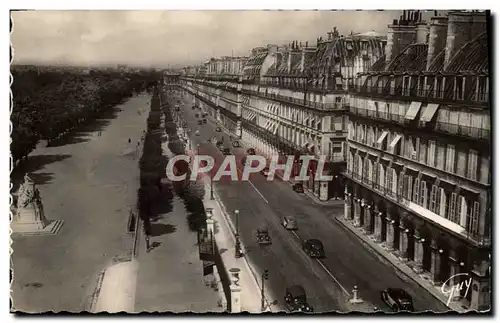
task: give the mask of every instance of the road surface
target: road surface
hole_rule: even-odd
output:
[[[372,304],[382,310],[390,311],[380,298],[380,291],[389,287],[402,287],[412,295],[416,311],[430,310],[440,312],[448,309],[425,290],[409,279],[402,280],[391,265],[383,263],[352,234],[341,228],[334,220],[334,216],[343,213],[343,207],[318,205],[302,194],[295,193],[289,184],[278,180],[268,181],[260,174],[251,175],[249,182],[232,182],[225,177],[213,185],[235,223],[234,209],[240,211],[239,222],[240,236],[252,263],[262,270],[269,269],[269,280],[266,284],[282,304],[285,287],[295,284],[301,284],[307,292],[310,304],[314,307],[316,312],[333,311],[349,311],[354,308],[346,303],[351,296],[353,287],[357,285],[361,297],[368,303]],[[198,126],[194,113],[200,110],[192,110],[192,100],[186,97],[181,112],[192,130],[191,134],[195,144],[200,144],[200,153],[212,155],[219,165],[223,156],[213,144],[207,143],[206,138],[225,136],[226,147],[230,147],[229,135],[215,131],[216,125],[210,120],[206,125]],[[315,237],[323,242],[327,258],[320,261],[309,258],[301,249],[301,240]],[[262,224],[267,224],[272,240],[272,245],[260,246],[256,243],[255,230]],[[299,229],[295,232],[286,231],[281,224],[281,218],[286,215],[292,215],[296,217]],[[245,153],[243,148],[231,148],[231,152],[235,155],[238,164]],[[193,136],[198,128],[201,136]]]

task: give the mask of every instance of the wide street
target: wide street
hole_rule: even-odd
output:
[[[130,208],[136,205],[139,180],[137,145],[146,126],[151,96],[144,93],[128,100],[114,109],[108,116],[80,129],[75,133],[49,147],[39,148],[30,155],[23,170],[31,173],[40,191],[46,217],[50,220],[63,220],[64,224],[57,235],[41,236],[13,236],[12,255],[13,276],[12,289],[13,309],[33,313],[48,311],[62,311],[77,312],[88,310],[97,284],[99,274],[114,262],[129,258],[132,245],[132,235],[126,232]],[[25,172],[20,172],[21,178]]]
[[[226,176],[214,184],[215,189],[227,211],[235,222],[234,210],[240,210],[239,223],[240,236],[251,263],[261,271],[269,269],[269,279],[266,284],[280,304],[282,304],[285,288],[296,283],[305,287],[310,304],[319,312],[335,310],[340,311],[356,310],[347,300],[352,294],[353,286],[358,286],[360,295],[367,303],[385,311],[389,310],[380,298],[380,291],[389,287],[401,287],[412,295],[416,312],[428,310],[439,312],[448,310],[445,306],[426,291],[409,279],[400,278],[393,267],[382,262],[353,235],[340,227],[334,220],[334,216],[343,213],[343,206],[324,206],[316,204],[305,195],[295,193],[289,184],[280,180],[268,181],[260,174],[255,174],[246,182],[230,182]],[[191,130],[190,137],[194,141],[193,150],[199,143],[200,154],[207,154],[213,156],[219,165],[223,157],[215,145],[206,141],[215,136],[219,139],[224,135],[226,145],[236,157],[236,161],[241,166],[240,160],[245,155],[244,148],[232,148],[227,134],[215,131],[216,124],[209,117],[206,125],[199,126],[194,115],[201,110],[192,110],[192,97],[185,96],[181,112]],[[320,261],[309,258],[301,249],[301,240],[315,237],[323,242],[327,258]],[[258,246],[255,237],[256,228],[264,224],[268,226],[273,245],[265,246]],[[296,217],[299,230],[295,233],[285,230],[280,223],[284,215],[292,215]],[[201,136],[194,136],[198,128]]]

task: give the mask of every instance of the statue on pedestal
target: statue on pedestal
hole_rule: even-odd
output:
[[[21,186],[18,193],[17,211],[12,222],[13,229],[19,226],[28,227],[33,230],[43,230],[50,222],[44,217],[43,206],[39,190],[37,189],[34,181],[26,174],[24,178],[24,182]]]

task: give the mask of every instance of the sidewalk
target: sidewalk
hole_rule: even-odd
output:
[[[225,310],[218,305],[219,298],[218,293],[204,282],[202,263],[199,257],[199,252],[197,244],[197,234],[189,230],[187,223],[187,215],[184,210],[184,204],[180,198],[174,197],[172,201],[173,210],[157,221],[152,223],[152,234],[150,241],[152,248],[151,252],[146,252],[145,240],[142,228],[139,232],[137,261],[139,262],[135,307],[135,312],[163,312],[170,311],[175,313],[184,312],[204,313],[209,312],[221,312]]]
[[[410,266],[412,264],[404,261],[395,254],[389,251],[381,244],[374,241],[371,236],[366,235],[362,229],[356,227],[349,221],[344,219],[342,214],[334,218],[337,222],[341,224],[345,229],[350,231],[354,234],[366,245],[372,250],[375,251],[375,255],[382,261],[388,262],[398,269],[398,273],[402,275],[401,279],[405,281],[409,278],[425,289],[439,301],[446,305],[448,297],[441,292],[441,285],[435,287],[425,274],[418,274],[414,272]],[[453,301],[447,306],[452,310],[456,311],[460,313],[464,313],[468,311],[460,302]]]
[[[137,260],[139,264],[135,302],[135,312],[163,312],[170,311],[175,313],[184,312],[204,313],[211,312],[221,312],[225,310],[219,306],[219,295],[204,279],[202,262],[199,258],[199,251],[197,233],[190,230],[187,221],[188,216],[182,199],[168,192],[161,199],[166,202],[162,207],[162,212],[156,221],[152,221],[152,232],[150,240],[151,251],[147,252],[144,234],[142,226],[138,233],[137,248]],[[173,155],[168,146],[168,141],[162,143],[162,149],[163,155],[170,159]],[[165,118],[162,113],[160,130],[164,133],[165,125]]]
[[[242,312],[246,311],[252,313],[262,313],[261,306],[261,288],[258,282],[259,273],[253,269],[245,256],[238,259],[234,257],[235,253],[235,240],[233,224],[228,220],[223,211],[215,191],[214,194],[214,200],[210,200],[210,187],[207,176],[202,179],[205,185],[205,193],[204,202],[205,208],[212,208],[213,220],[215,220],[215,237],[217,245],[221,253],[221,257],[227,272],[232,268],[238,268],[241,270],[239,274],[240,279],[238,284],[241,288],[241,296]],[[274,299],[267,292],[265,296],[266,300],[267,311],[277,312],[281,310],[278,306],[269,304],[267,300]],[[230,299],[226,301],[230,304]]]

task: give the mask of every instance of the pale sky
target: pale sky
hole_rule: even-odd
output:
[[[388,24],[401,15],[401,11],[26,11],[12,12],[13,28],[11,39],[14,50],[14,63],[100,64],[105,63],[163,67],[196,64],[213,56],[230,55],[242,55],[247,56],[252,48],[269,44],[283,44],[296,40],[314,44],[317,37],[324,36],[336,26],[341,34],[348,35],[351,31],[358,32],[374,31],[386,33]]]

